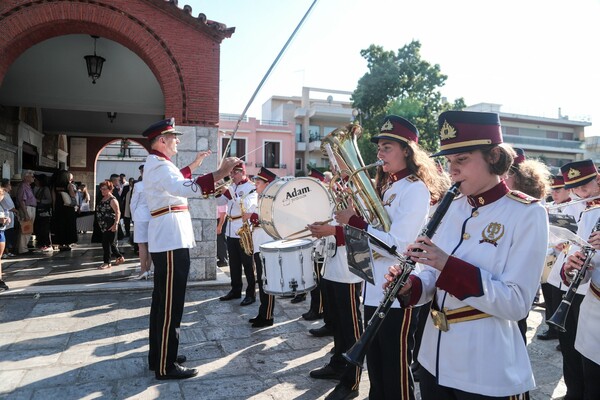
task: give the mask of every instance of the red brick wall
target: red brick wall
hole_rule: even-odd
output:
[[[0,2],[0,84],[13,61],[31,46],[50,38],[70,34],[92,34],[115,41],[128,48],[144,60],[156,77],[162,89],[165,101],[165,116],[174,116],[180,125],[215,126],[218,121],[220,41],[231,33],[218,33],[207,26],[201,26],[199,22],[172,4],[161,0],[5,0]]]

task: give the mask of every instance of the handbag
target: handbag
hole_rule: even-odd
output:
[[[21,233],[26,235],[28,234],[32,234],[33,232],[33,223],[31,219],[29,220],[24,220],[20,221],[20,225]]]
[[[60,192],[62,200],[65,206],[74,207],[76,204],[76,200],[70,196],[68,192]]]
[[[39,217],[52,217],[52,205],[41,204],[37,206],[36,211],[36,216]]]

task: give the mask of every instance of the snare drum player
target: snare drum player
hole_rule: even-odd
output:
[[[578,312],[579,316],[577,325],[574,349],[581,355],[582,363],[582,375],[579,380],[581,386],[578,392],[580,394],[579,399],[588,400],[600,399],[600,276],[600,252],[596,252],[582,282],[589,282],[589,288],[580,304]],[[579,224],[578,235],[588,241],[595,250],[600,250],[600,232],[591,233],[600,218],[600,205],[596,205],[583,213]],[[577,251],[570,255],[563,267],[561,275],[566,286],[570,284],[570,277],[577,273],[583,265],[585,256],[577,246]],[[565,396],[565,399],[576,398]],[[569,314],[574,311],[570,308]]]
[[[231,281],[231,290],[225,295],[220,297],[221,302],[241,298],[243,285],[242,276],[242,268],[247,281],[246,295],[239,305],[246,306],[255,302],[256,280],[252,256],[248,255],[243,249],[238,230],[242,227],[243,221],[243,212],[250,209],[257,204],[257,197],[255,185],[248,178],[246,174],[245,164],[241,161],[233,170],[230,175],[232,182],[231,186],[217,199],[219,205],[227,204],[228,212],[228,222],[226,231]]]
[[[257,206],[252,206],[244,216],[245,220],[249,219],[253,227],[252,234],[254,253],[253,257],[255,265],[259,291],[259,296],[260,304],[258,314],[255,318],[248,319],[254,328],[272,326],[274,321],[273,312],[275,296],[266,294],[263,287],[263,279],[264,267],[260,255],[260,245],[273,241],[273,238],[264,231],[260,224]],[[261,167],[260,171],[254,176],[253,180],[255,184],[257,194],[260,195],[270,183],[277,179],[277,175],[268,169]]]
[[[418,130],[412,123],[401,117],[392,115],[385,118],[378,135],[371,139],[378,147],[377,157],[385,163],[379,168],[376,185],[384,206],[391,220],[391,226],[389,233],[379,230],[370,225],[360,217],[350,208],[336,213],[336,221],[341,224],[349,224],[357,228],[366,230],[386,243],[402,252],[414,241],[427,219],[430,203],[441,199],[447,187],[434,162],[418,145]],[[414,343],[414,333],[417,321],[412,309],[402,309],[396,300],[369,348],[366,356],[370,383],[369,398],[374,400],[383,399],[414,399],[414,383],[410,368]],[[391,265],[398,261],[386,253],[375,259],[373,269],[375,284],[366,283],[363,292],[365,321],[369,321],[383,298],[382,284],[385,280],[384,276]]]
[[[199,152],[193,162],[181,170],[169,159],[177,154],[178,136],[183,134],[175,130],[174,118],[155,123],[142,133],[149,141],[152,149],[146,160],[144,178],[145,185],[144,192],[151,215],[148,230],[148,249],[155,267],[154,284],[150,314],[148,367],[154,371],[157,379],[185,379],[197,375],[197,369],[184,367],[179,364],[185,362],[185,356],[178,356],[179,330],[184,307],[186,286],[190,267],[190,258],[189,249],[195,246],[194,233],[186,197],[206,196],[214,192],[214,182],[226,176],[240,160],[236,158],[225,158],[220,168],[216,171],[192,180],[192,172],[211,151]]]
[[[424,330],[419,357],[421,366],[420,387],[422,400],[513,399],[527,397],[527,392],[535,387],[530,361],[517,324],[529,311],[537,291],[545,259],[548,240],[548,220],[545,209],[538,200],[509,189],[502,178],[508,171],[515,155],[514,150],[503,143],[499,116],[494,113],[447,111],[440,115],[438,121],[441,139],[441,151],[435,155],[446,157],[451,178],[455,182],[461,182],[460,191],[463,195],[453,201],[432,239],[420,236],[405,254],[423,265],[422,271],[412,275],[398,294],[404,305],[422,304],[432,300],[432,311]],[[400,267],[390,267],[390,275],[399,274]]]

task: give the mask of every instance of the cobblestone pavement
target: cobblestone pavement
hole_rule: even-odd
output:
[[[308,309],[308,301],[292,305],[288,299],[277,299],[274,326],[260,329],[251,328],[246,319],[257,315],[258,303],[242,308],[238,301],[222,302],[217,299],[228,290],[228,277],[221,272],[216,283],[191,283],[188,289],[181,333],[180,352],[189,358],[185,365],[200,368],[198,377],[181,381],[156,381],[146,365],[147,329],[152,283],[123,280],[135,270],[134,263],[112,269],[102,282],[88,283],[98,272],[85,271],[73,272],[87,262],[97,263],[99,249],[81,248],[68,255],[36,258],[32,257],[20,263],[14,263],[5,270],[7,281],[13,290],[0,294],[0,398],[13,399],[246,399],[323,399],[335,385],[334,381],[313,380],[308,375],[309,371],[327,363],[332,345],[332,337],[316,338],[307,333],[308,329],[321,326],[322,321],[306,322],[299,316]],[[532,399],[556,399],[563,395],[565,389],[561,377],[561,355],[555,349],[557,341],[543,342],[535,339],[535,333],[546,328],[540,325],[544,309],[534,308],[529,316],[528,347],[538,387],[532,394]],[[35,284],[41,280],[57,279],[51,274],[34,272],[62,267],[63,285]],[[368,371],[364,372],[358,399],[368,399]],[[80,275],[80,280],[69,279]]]

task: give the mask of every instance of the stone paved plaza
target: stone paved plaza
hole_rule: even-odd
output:
[[[81,245],[66,254],[57,252],[53,256],[33,255],[19,261],[5,262],[5,279],[13,290],[0,294],[0,399],[235,399],[323,399],[335,385],[334,381],[313,380],[308,375],[309,371],[326,363],[332,346],[331,337],[317,338],[307,333],[308,329],[321,326],[322,321],[306,322],[299,316],[308,309],[308,301],[292,305],[288,299],[277,299],[274,326],[260,329],[251,328],[247,320],[257,314],[258,304],[240,308],[239,301],[221,302],[217,298],[228,290],[228,278],[222,271],[215,282],[189,283],[181,333],[180,353],[188,356],[187,366],[199,367],[198,377],[181,381],[156,381],[146,365],[147,329],[152,283],[127,280],[135,270],[135,258],[130,249],[125,251],[128,262],[107,272],[94,269],[101,261],[101,250],[96,247]],[[565,389],[561,379],[561,355],[554,349],[558,341],[542,342],[534,338],[541,329],[542,309],[534,307],[529,317],[528,346],[538,386],[532,393],[532,399],[556,399],[563,395]],[[368,371],[364,371],[359,399],[368,399]]]

